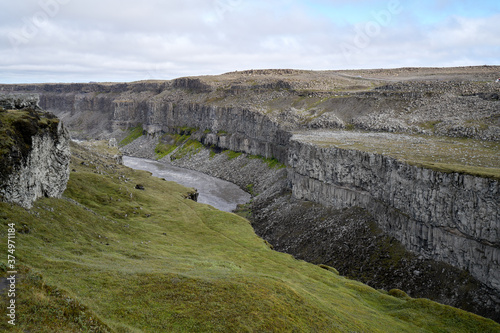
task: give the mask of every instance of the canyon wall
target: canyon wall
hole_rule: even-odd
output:
[[[322,148],[312,144],[292,140],[290,144],[288,164],[290,168],[288,175],[294,197],[308,200],[339,209],[356,206],[367,209],[374,217],[381,228],[388,234],[396,238],[410,250],[427,258],[446,262],[456,267],[467,270],[474,276],[487,285],[500,290],[500,237],[500,188],[497,180],[456,173],[444,173],[410,165],[382,155],[353,150],[330,148]]]
[[[187,127],[198,129],[194,137],[206,145],[274,158],[289,166],[288,184],[294,196],[337,208],[358,206],[366,209],[373,215],[382,229],[400,241],[410,250],[432,259],[441,260],[468,271],[487,286],[500,290],[499,244],[500,206],[500,192],[497,180],[456,173],[444,173],[412,166],[388,157],[359,151],[323,148],[291,139],[291,130],[302,127],[300,121],[293,123],[294,119],[303,119],[303,114],[314,116],[315,104],[305,105],[302,110],[296,111],[306,97],[302,97],[287,104],[279,114],[263,109],[257,102],[247,107],[250,101],[266,100],[279,106],[285,99],[304,95],[290,90],[290,86],[270,86],[268,94],[254,94],[254,88],[215,88],[196,79],[179,79],[174,81],[130,84],[48,85],[2,86],[2,90],[8,89],[40,94],[40,106],[59,115],[71,129],[74,137],[93,138],[115,135],[126,128],[141,125],[146,135],[156,138],[166,133],[178,133]],[[383,106],[380,115],[404,100],[383,99],[383,93],[378,93],[377,98]],[[494,108],[496,101],[488,101],[488,108]],[[435,118],[423,118],[418,121],[427,121]],[[331,104],[340,100],[332,97]],[[364,113],[359,119],[370,116]],[[376,114],[370,117],[376,120]],[[375,107],[367,104],[367,108]]]
[[[195,128],[204,133],[198,139],[206,145],[214,145],[222,149],[245,152],[250,154],[276,158],[284,162],[287,158],[287,145],[291,134],[281,129],[279,125],[264,115],[245,108],[212,106],[195,103],[181,103],[177,104],[155,100],[148,102],[143,110],[143,127],[148,134],[162,133],[175,133],[179,128],[188,127]],[[128,118],[128,112],[122,109],[118,110],[115,107],[113,125],[115,129],[122,127]]]

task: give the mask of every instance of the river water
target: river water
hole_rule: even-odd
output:
[[[176,182],[187,187],[192,187],[197,189],[199,193],[198,202],[208,204],[220,210],[229,212],[234,210],[238,204],[243,204],[249,202],[251,198],[250,194],[240,189],[237,185],[199,172],[170,165],[147,159],[123,156],[123,164],[128,167],[139,170],[143,170],[151,172],[153,176]]]

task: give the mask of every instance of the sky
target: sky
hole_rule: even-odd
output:
[[[122,82],[169,79],[185,76],[220,74],[238,70],[273,68],[286,68],[315,70],[361,69],[411,67],[440,67],[482,65],[500,65],[500,1],[496,0],[421,0],[417,1],[399,0],[274,0],[78,0],[0,0],[0,83],[85,82]]]

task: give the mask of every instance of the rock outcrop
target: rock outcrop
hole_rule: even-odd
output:
[[[0,111],[0,123],[1,133],[5,138],[1,145],[0,166],[2,170],[0,180],[0,196],[3,201],[15,203],[29,209],[36,199],[42,197],[60,197],[64,191],[69,177],[69,163],[70,159],[69,136],[62,123],[54,116],[36,109],[37,105],[36,100],[29,96],[24,102],[19,95],[14,98],[9,96],[1,98],[2,104],[10,109],[16,108],[16,110],[6,110]],[[16,103],[9,103],[12,99]]]
[[[442,172],[411,165],[391,157],[351,149],[325,148],[291,139],[293,131],[320,128],[396,132],[433,136],[437,135],[485,140],[495,143],[500,141],[500,86],[492,81],[499,67],[474,67],[449,70],[431,69],[400,69],[385,73],[377,70],[353,72],[267,71],[250,71],[226,74],[216,77],[183,78],[171,81],[140,82],[127,84],[1,85],[0,90],[37,93],[42,106],[60,116],[77,138],[122,137],[127,128],[141,126],[150,143],[144,146],[152,148],[167,133],[181,135],[189,129],[192,138],[208,146],[275,158],[288,166],[288,181],[284,183],[291,189],[295,199],[305,199],[334,208],[362,207],[372,215],[380,228],[401,242],[408,249],[425,258],[443,261],[469,272],[480,281],[500,293],[500,193],[498,180],[460,172]]]
[[[375,218],[380,228],[397,239],[410,250],[427,258],[446,262],[456,267],[467,270],[474,276],[487,285],[500,291],[500,187],[497,180],[456,173],[446,173],[418,167],[381,155],[354,150],[331,148],[322,148],[311,144],[293,140],[289,149],[289,179],[294,197],[319,203],[338,209],[358,206],[367,209]]]

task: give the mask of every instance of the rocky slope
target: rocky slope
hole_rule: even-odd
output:
[[[124,129],[140,125],[150,143],[135,149],[136,153],[162,143],[165,133],[184,137],[185,133],[207,146],[274,158],[288,166],[288,180],[283,182],[285,189],[291,190],[294,199],[305,199],[337,209],[361,207],[372,216],[379,228],[424,259],[441,260],[459,269],[468,270],[479,281],[499,294],[500,289],[498,259],[500,245],[498,236],[500,206],[498,177],[498,149],[495,145],[500,139],[500,85],[494,82],[500,68],[491,66],[449,69],[412,69],[356,71],[329,71],[319,72],[284,70],[245,71],[210,77],[183,78],[171,81],[142,82],[126,84],[82,84],[2,85],[0,90],[39,94],[41,105],[60,116],[70,128],[75,137],[124,137]],[[292,139],[293,132],[313,129],[397,132],[402,147],[398,153],[367,152],[353,144],[350,148],[340,148],[333,144]],[[459,159],[461,150],[445,149],[439,164],[433,163],[433,154],[427,154],[431,160],[423,164],[418,161],[420,155],[410,156],[410,163],[406,158],[414,143],[409,137],[415,135],[456,137],[453,146],[459,146],[461,142],[492,142],[493,146],[483,158],[489,165],[476,165],[476,156]],[[203,169],[202,162],[193,168]]]
[[[423,255],[406,250],[397,234],[392,235],[382,230],[377,223],[378,215],[358,206],[335,209],[331,203],[317,204],[312,201],[294,198],[291,186],[298,186],[289,180],[294,171],[270,160],[249,155],[220,150],[213,146],[192,149],[190,141],[200,133],[182,137],[174,146],[172,152],[159,161],[200,171],[235,183],[253,194],[254,198],[250,204],[240,209],[239,213],[250,219],[257,234],[273,245],[274,249],[291,254],[300,259],[319,264],[325,264],[337,268],[342,275],[357,279],[375,288],[389,290],[395,288],[404,290],[413,297],[423,297],[479,314],[500,321],[500,295],[495,289],[486,286],[467,271]],[[156,158],[154,150],[158,139],[145,135],[122,148],[122,152],[148,158]],[[176,142],[167,138],[180,135],[165,135],[161,141]]]
[[[69,162],[70,158],[69,143],[69,135],[59,120],[50,114],[40,111],[37,105],[37,98],[31,96],[25,97],[8,95],[10,96],[0,96],[0,104],[7,109],[0,109],[0,135],[2,139],[0,146],[0,167],[2,171],[0,178],[0,196],[3,201],[16,203],[26,208],[30,208],[36,199],[42,197],[60,197],[64,191],[69,177]]]

